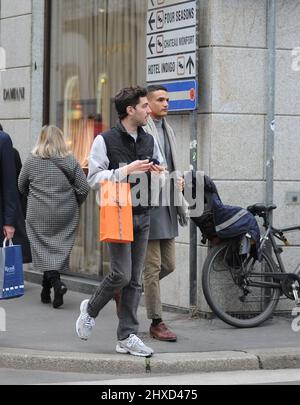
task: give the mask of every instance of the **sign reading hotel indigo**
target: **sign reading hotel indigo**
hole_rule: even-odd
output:
[[[196,37],[197,13],[196,0],[192,1],[168,0],[148,0],[147,27],[147,83],[172,80],[187,79],[196,77],[196,50],[197,44]]]
[[[23,87],[18,87],[20,88],[15,88],[3,89],[3,100],[6,101],[18,101],[25,100],[25,88]]]

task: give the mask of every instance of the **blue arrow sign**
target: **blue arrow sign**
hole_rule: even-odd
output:
[[[162,85],[167,88],[169,95],[170,100],[169,105],[169,111],[180,111],[195,110],[197,109],[198,95],[198,88],[197,83],[194,79],[190,81],[181,81],[165,83],[158,83]]]

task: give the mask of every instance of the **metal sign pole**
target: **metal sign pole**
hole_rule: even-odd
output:
[[[274,144],[275,122],[275,95],[276,61],[276,0],[268,0],[268,49],[269,55],[268,78],[268,101],[267,124],[267,137],[266,154],[267,158],[266,167],[266,204],[273,204],[274,190]],[[273,219],[272,210],[269,217],[271,224]]]
[[[189,273],[190,279],[190,305],[191,311],[197,304],[197,228],[194,222],[190,220],[190,242],[189,253],[190,269]],[[190,168],[195,171],[197,171],[197,157],[198,153],[197,146],[197,110],[190,112]]]
[[[194,222],[190,220],[190,250],[189,254],[190,266],[189,272],[190,278],[190,307],[191,311],[195,310],[197,303],[197,282],[198,284],[197,275],[197,228]],[[198,168],[198,140],[197,133],[198,103],[199,91],[198,86],[196,86],[197,92],[196,97],[197,101],[195,110],[191,111],[190,116],[190,168],[196,172]],[[199,34],[198,30],[199,18],[199,5],[197,0],[196,3],[196,66],[198,66],[198,47],[199,39],[198,41]],[[196,83],[198,83],[198,71],[196,68]]]

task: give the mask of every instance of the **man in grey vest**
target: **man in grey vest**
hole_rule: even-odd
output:
[[[181,225],[187,225],[187,209],[181,194],[183,187],[183,178],[178,176],[176,184],[170,183],[168,201],[168,205],[163,204],[161,195],[159,201],[159,206],[154,207],[150,212],[150,232],[145,263],[144,278],[144,285],[145,301],[147,312],[147,317],[152,320],[150,328],[150,335],[154,338],[164,341],[176,341],[177,337],[162,320],[162,307],[160,293],[160,280],[175,270],[175,239],[178,235],[178,220]],[[152,135],[157,142],[164,161],[159,163],[167,167],[167,171],[171,173],[178,170],[177,163],[176,142],[174,132],[166,120],[168,110],[169,100],[167,89],[160,85],[152,85],[147,88],[148,92],[147,96],[149,102],[149,106],[152,111],[144,130]],[[176,194],[182,197],[176,200],[184,202],[179,206],[175,206]]]
[[[118,291],[119,294],[119,306],[118,311],[119,323],[117,331],[118,341],[116,347],[116,352],[125,354],[129,353],[136,356],[150,357],[154,353],[152,348],[146,346],[137,335],[139,324],[137,317],[137,312],[142,288],[141,279],[146,251],[150,224],[149,201],[144,204],[142,199],[135,198],[138,204],[133,206],[133,221],[134,241],[126,244],[118,243],[109,243],[111,271],[104,278],[92,297],[83,301],[80,306],[80,314],[76,322],[76,331],[80,339],[86,340],[90,337],[92,330],[95,325],[95,319],[103,308]],[[99,190],[100,181],[107,180],[120,183],[124,180],[131,183],[132,194],[139,179],[133,175],[137,173],[149,173],[154,171],[158,174],[165,170],[158,166],[153,169],[153,162],[162,159],[154,139],[143,130],[142,126],[146,124],[150,111],[146,89],[138,87],[128,87],[119,91],[115,98],[115,105],[119,120],[116,126],[96,137],[92,147],[89,159],[89,169],[88,182],[93,189]],[[146,184],[148,190],[150,191],[151,184],[148,174]]]

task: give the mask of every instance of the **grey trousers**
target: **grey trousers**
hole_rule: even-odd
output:
[[[145,301],[148,319],[162,319],[162,308],[160,292],[160,280],[162,279],[175,270],[175,239],[162,239],[160,240],[149,240],[148,245],[145,263],[144,278],[144,287]]]
[[[110,261],[111,271],[104,279],[94,294],[89,301],[88,308],[88,314],[92,317],[97,317],[100,311],[113,297],[115,292],[121,290],[121,297],[119,309],[119,323],[117,331],[117,338],[120,340],[126,339],[129,335],[137,333],[139,324],[137,318],[137,311],[140,299],[142,289],[141,278],[144,265],[149,234],[150,220],[149,211],[138,215],[133,215],[134,237],[134,242],[127,244],[121,244],[109,243]]]

